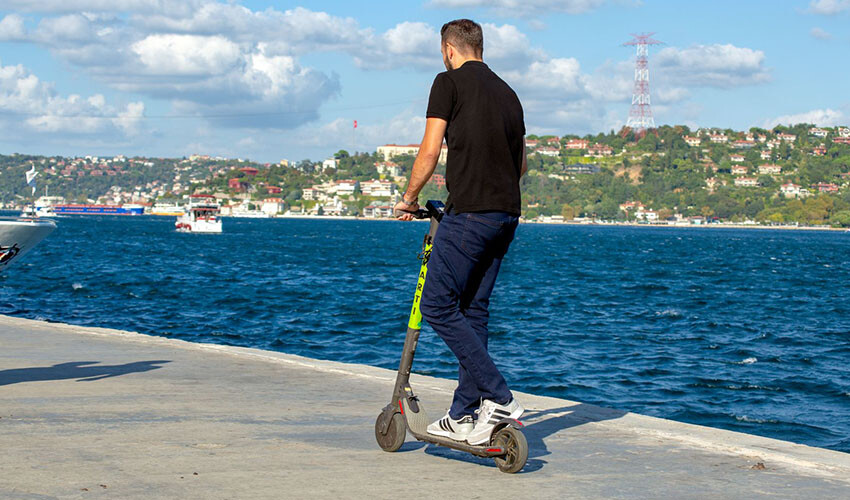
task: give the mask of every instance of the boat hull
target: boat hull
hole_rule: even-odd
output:
[[[144,207],[138,207],[126,208],[121,206],[101,205],[55,205],[54,210],[55,214],[60,215],[122,215],[126,216],[139,215],[143,215],[144,211]]]
[[[23,218],[17,219],[0,219],[0,271],[4,270],[20,259],[56,228],[55,221]]]
[[[180,217],[175,223],[175,227],[178,232],[195,233],[222,233],[222,223],[220,219],[212,221],[200,220],[189,220],[185,217]]]

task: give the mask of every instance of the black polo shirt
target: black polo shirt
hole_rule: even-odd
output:
[[[448,149],[446,172],[446,184],[450,194],[446,204],[456,212],[502,211],[517,215],[521,214],[521,201],[519,184],[524,148],[525,129],[522,106],[515,92],[483,62],[469,60],[459,68],[438,74],[432,85],[426,116],[447,120],[446,141]]]

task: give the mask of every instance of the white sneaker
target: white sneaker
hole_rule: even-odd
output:
[[[501,405],[489,400],[484,399],[478,411],[478,418],[473,429],[468,435],[466,439],[469,444],[474,445],[478,445],[486,443],[490,440],[491,434],[493,429],[498,422],[506,418],[518,419],[525,410],[514,398],[508,404]]]
[[[472,416],[466,415],[457,420],[452,419],[447,411],[445,416],[434,422],[427,427],[427,432],[430,434],[449,438],[455,440],[464,441],[472,430],[474,425]]]

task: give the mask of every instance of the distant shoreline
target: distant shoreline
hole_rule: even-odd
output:
[[[520,224],[540,225],[610,227],[666,228],[679,229],[739,229],[772,230],[819,231],[844,232],[850,232],[850,228],[836,228],[828,226],[800,226],[745,224],[727,224],[723,223],[701,224],[653,224],[630,222],[613,222],[609,223],[593,222],[578,222],[574,221],[544,222],[521,220]],[[263,219],[314,220],[339,220],[362,221],[381,221],[390,222],[398,220],[394,218],[379,218],[352,216],[306,215],[278,215]],[[254,217],[222,216],[222,219],[258,219]],[[83,218],[87,215],[71,215],[58,218],[60,219],[68,217]],[[173,217],[145,213],[144,216],[162,217]],[[135,216],[115,216],[132,220]],[[0,210],[0,214],[13,210]],[[105,215],[103,214],[91,214],[95,215]]]
[[[848,228],[836,228],[828,226],[791,226],[779,225],[775,226],[752,224],[724,224],[720,223],[704,224],[650,224],[630,222],[615,222],[609,223],[568,221],[558,222],[543,222],[520,220],[521,224],[542,225],[558,225],[581,226],[610,227],[668,228],[727,229],[787,230],[820,231],[846,232]],[[327,216],[305,215],[274,216],[274,218],[282,219],[342,220],[379,221],[396,221],[396,218],[380,218],[349,216]]]
[[[703,229],[745,229],[768,230],[791,230],[814,231],[823,231],[844,232],[849,230],[846,228],[836,228],[828,226],[791,226],[777,225],[777,226],[753,224],[722,224],[718,223],[706,224],[646,224],[630,222],[603,223],[593,222],[576,222],[572,221],[556,222],[545,222],[521,221],[525,224],[546,225],[560,225],[583,226],[606,227],[630,227],[653,228],[675,228],[682,229],[686,228]]]

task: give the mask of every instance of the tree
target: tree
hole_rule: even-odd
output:
[[[573,207],[566,203],[562,205],[561,214],[565,220],[573,220],[575,217],[575,211]]]
[[[832,226],[837,227],[850,227],[850,210],[844,210],[837,212],[830,217],[829,222]]]

